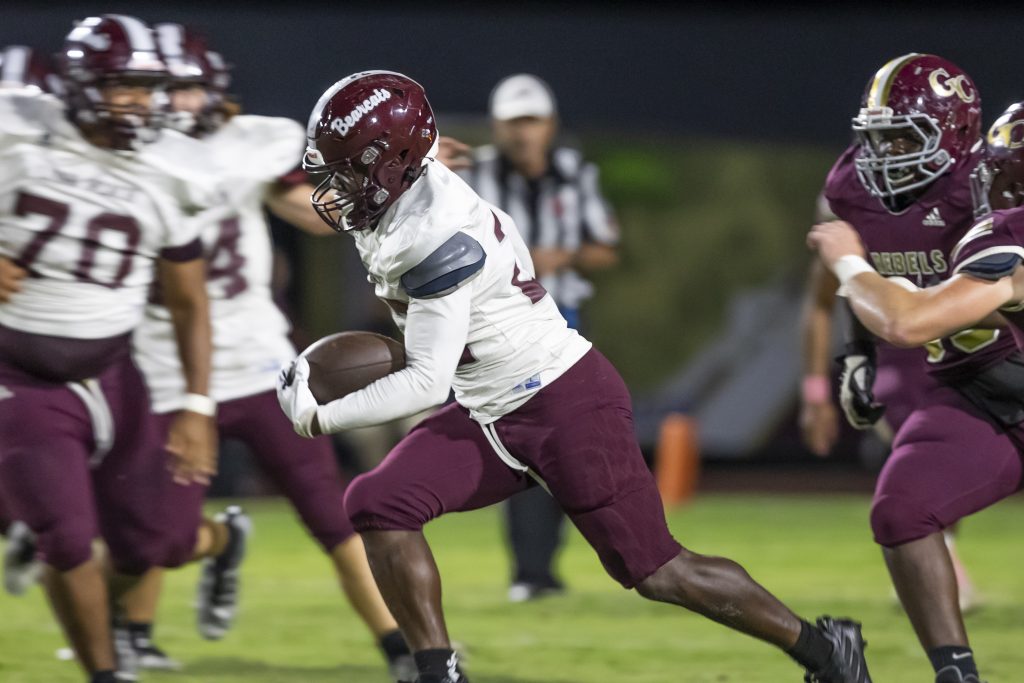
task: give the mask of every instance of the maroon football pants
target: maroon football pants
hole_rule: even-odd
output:
[[[221,403],[218,407],[217,423],[221,438],[235,439],[245,444],[268,476],[279,487],[298,513],[307,529],[325,551],[329,552],[355,533],[344,509],[345,482],[339,472],[329,438],[304,439],[295,433],[290,422],[281,411],[274,390]],[[196,484],[182,486],[171,483],[165,488],[169,503],[164,507],[170,515],[167,524],[180,544],[193,537],[200,522],[206,487]],[[175,414],[169,413],[158,416],[161,432],[165,434]]]
[[[505,464],[495,450],[501,448],[536,473],[597,553],[608,573],[626,587],[633,587],[677,555],[681,549],[668,530],[660,496],[635,439],[629,393],[614,367],[597,350],[592,350],[575,365],[513,412],[484,427],[470,418],[465,408],[451,403],[416,426],[376,469],[353,480],[346,498],[346,507],[357,531],[378,530],[417,530],[430,520],[445,513],[477,509],[501,501],[533,485],[530,476]]]
[[[150,411],[147,392],[140,374],[127,354],[98,377],[104,404],[113,425],[113,441],[103,458],[94,457],[98,445],[94,422],[81,397],[64,384],[37,379],[10,365],[0,364],[0,457],[0,494],[12,518],[24,521],[38,537],[39,548],[46,562],[61,572],[73,569],[90,558],[93,538],[104,537],[114,566],[121,573],[138,575],[155,566],[169,566],[175,558],[191,556],[194,537],[176,540],[165,528],[166,511],[157,503],[167,482],[171,482],[162,440]]]

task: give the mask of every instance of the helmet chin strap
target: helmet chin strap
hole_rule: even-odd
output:
[[[354,209],[354,204],[351,202],[346,202],[345,205],[338,209],[337,223],[339,224],[344,231],[348,232],[354,229],[352,225],[348,222],[348,217]]]

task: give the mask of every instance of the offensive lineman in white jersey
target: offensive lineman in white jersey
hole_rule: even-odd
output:
[[[298,433],[307,436],[378,423],[408,415],[444,401],[451,387],[457,399],[416,426],[376,469],[354,480],[346,493],[345,508],[364,541],[377,584],[413,650],[419,672],[416,683],[466,683],[451,647],[441,606],[440,576],[421,527],[442,513],[484,508],[542,481],[596,551],[610,575],[647,598],[677,604],[784,649],[808,670],[807,680],[817,683],[870,683],[858,623],[824,617],[815,626],[800,619],[729,560],[698,555],[682,548],[668,532],[660,497],[634,438],[630,395],[614,368],[589,342],[567,327],[552,300],[534,279],[529,253],[510,218],[479,198],[459,177],[433,159],[438,133],[423,88],[400,73],[373,71],[353,75],[333,85],[315,106],[308,127],[307,169],[329,174],[313,195],[314,205],[332,228],[351,233],[379,297],[387,301],[404,332],[408,366],[330,404],[318,406],[308,387],[309,365],[300,357],[282,375],[277,397]]]
[[[172,566],[209,550],[192,534],[183,548],[164,532],[165,511],[155,504],[168,479],[166,447],[178,482],[205,481],[215,468],[216,438],[208,389],[210,357],[208,305],[201,281],[203,268],[197,236],[182,228],[182,207],[197,204],[195,187],[183,180],[191,173],[158,145],[145,146],[156,137],[166,72],[149,28],[136,18],[108,14],[80,21],[67,37],[60,67],[68,108],[54,97],[28,91],[0,91],[0,255],[13,261],[29,275],[0,307],[0,490],[12,516],[25,522],[35,532],[47,568],[44,582],[56,615],[93,683],[116,681],[105,571],[92,552],[92,539],[103,534],[114,570],[126,580],[113,583],[120,592],[152,566]],[[130,357],[130,333],[142,318],[147,292],[158,277],[171,309],[188,397],[163,439],[155,430],[143,382]]]
[[[218,404],[217,422],[221,435],[243,441],[296,508],[312,536],[332,560],[347,597],[384,651],[394,680],[406,680],[416,674],[408,649],[373,580],[360,539],[342,508],[345,485],[340,477],[329,438],[308,441],[297,436],[278,408],[274,388],[279,370],[296,354],[287,337],[290,325],[273,301],[271,289],[272,251],[264,204],[278,216],[313,234],[334,234],[319,218],[309,202],[311,188],[303,171],[294,172],[305,145],[302,126],[288,119],[235,114],[226,93],[231,77],[220,55],[209,50],[204,37],[177,24],[158,24],[154,29],[161,52],[171,73],[169,124],[201,141],[213,163],[220,200],[190,220],[198,232],[208,266],[206,286],[211,310],[213,357],[210,392]],[[186,391],[175,347],[170,311],[159,301],[152,301],[134,337],[134,354],[146,380],[157,417],[164,426],[181,407]],[[238,556],[204,560],[198,604],[199,630],[205,638],[221,638],[234,620]],[[174,668],[174,662],[152,643],[152,623],[159,594],[159,568],[146,577],[153,590],[140,592],[126,605],[129,636],[145,668]],[[196,483],[183,492],[173,491],[178,506],[166,524],[186,537],[199,522],[206,486]]]

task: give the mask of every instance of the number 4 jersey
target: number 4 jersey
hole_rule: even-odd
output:
[[[568,327],[552,298],[534,278],[529,252],[510,217],[480,198],[461,178],[438,162],[429,162],[423,176],[384,214],[376,228],[351,233],[377,295],[390,306],[395,322],[404,330],[412,283],[407,275],[445,244],[461,237],[472,248],[483,248],[483,268],[463,286],[472,289],[468,336],[452,384],[456,398],[480,424],[487,424],[512,411],[572,366],[591,348],[590,342]]]
[[[268,189],[296,167],[305,146],[305,132],[299,124],[288,119],[257,116],[235,116],[213,134],[199,141],[215,168],[217,201],[190,219],[186,229],[199,234],[207,264],[207,290],[210,302],[213,346],[211,396],[220,403],[273,389],[279,368],[295,355],[287,336],[289,324],[271,298],[272,248],[263,202]],[[185,391],[170,314],[159,302],[158,292],[147,307],[145,319],[134,335],[134,355],[147,380],[155,412],[161,413],[180,409]]]
[[[163,141],[136,153],[119,153],[93,146],[66,120],[62,103],[53,97],[19,90],[0,90],[0,254],[28,269],[30,275],[22,284],[22,291],[0,306],[0,325],[26,333],[77,339],[103,339],[125,334],[140,323],[158,257],[183,260],[199,256],[195,231],[182,219],[187,210],[206,201],[200,180],[173,162],[174,157],[191,140]]]

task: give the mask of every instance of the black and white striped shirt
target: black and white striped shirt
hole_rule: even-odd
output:
[[[575,251],[588,242],[613,246],[618,243],[619,231],[613,214],[600,192],[597,166],[583,160],[579,151],[566,147],[554,147],[547,173],[535,181],[528,180],[515,171],[494,146],[488,145],[474,150],[474,165],[460,174],[480,196],[508,213],[514,220],[528,246],[532,248],[559,248]],[[574,309],[592,295],[592,285],[575,271],[567,270],[542,278],[542,283],[560,307]]]

